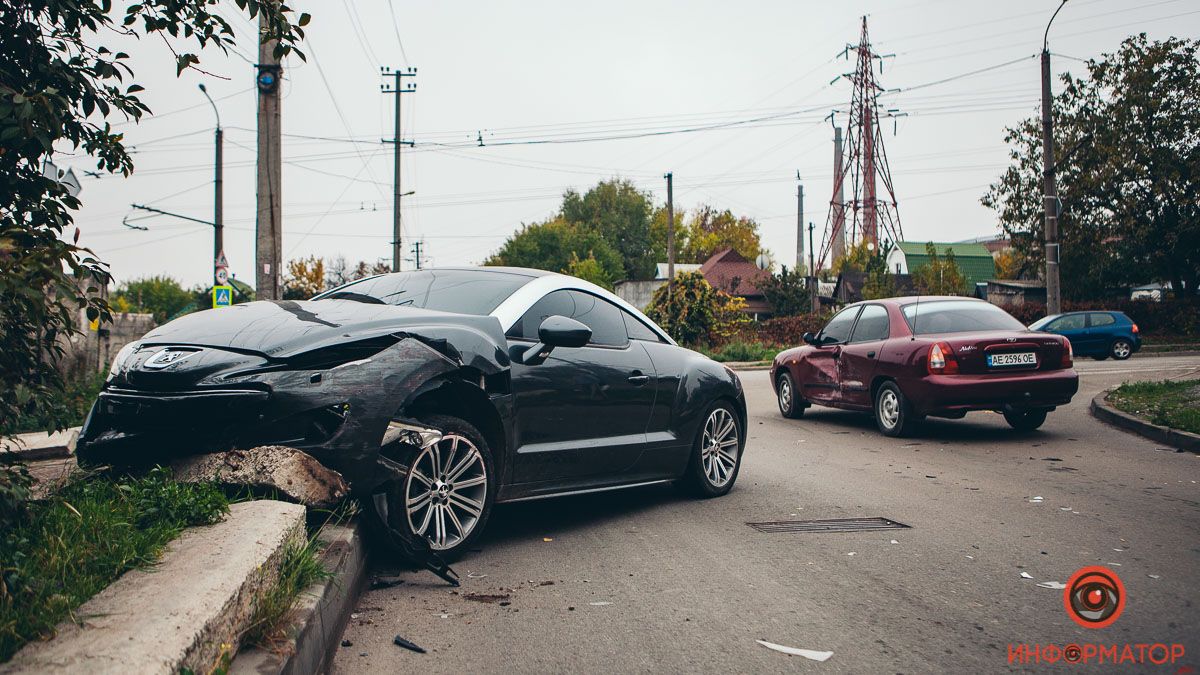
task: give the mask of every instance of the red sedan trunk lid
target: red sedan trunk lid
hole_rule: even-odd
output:
[[[1060,337],[1026,331],[983,332],[950,334],[939,339],[934,336],[924,336],[950,346],[950,351],[958,365],[958,372],[966,374],[978,374],[998,372],[1042,371],[1062,368],[1066,340]]]

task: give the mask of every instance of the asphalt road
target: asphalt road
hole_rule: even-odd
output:
[[[865,415],[814,407],[800,421],[780,418],[764,371],[741,373],[750,404],[749,441],[737,487],[724,498],[695,502],[666,487],[500,506],[479,548],[455,565],[465,584],[455,592],[426,573],[404,573],[402,586],[364,592],[333,665],[334,672],[775,672],[990,672],[1008,670],[1008,645],[1181,643],[1187,656],[1170,666],[1141,665],[1132,669],[1176,673],[1200,666],[1200,455],[1174,452],[1096,421],[1086,410],[1095,393],[1126,380],[1200,377],[1200,356],[1078,363],[1082,388],[1072,404],[1053,413],[1040,432],[1014,433],[999,415],[976,412],[959,421],[930,421],[914,439],[885,439]],[[1063,609],[1062,591],[1038,587],[1038,582],[1065,582],[1079,567],[1107,564],[1122,579],[1128,600],[1121,618],[1105,629],[1083,629]],[[893,519],[912,529],[848,533],[759,533],[745,522],[877,516]],[[834,654],[824,663],[778,653],[755,643],[759,640]],[[422,656],[391,644],[397,634],[428,649]],[[509,596],[487,603],[467,599],[468,593]]]

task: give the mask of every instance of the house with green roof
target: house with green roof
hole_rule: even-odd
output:
[[[952,250],[957,264],[962,271],[970,287],[974,288],[977,283],[983,283],[995,277],[995,265],[991,252],[981,243],[956,242],[954,243],[932,242],[939,256],[945,256],[947,252]],[[925,241],[907,241],[894,244],[887,257],[887,264],[889,271],[895,274],[909,274],[925,265],[929,262]]]

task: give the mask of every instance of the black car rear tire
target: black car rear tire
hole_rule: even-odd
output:
[[[377,526],[400,531],[409,538],[425,538],[433,551],[446,561],[455,560],[473,544],[484,530],[493,506],[497,489],[493,456],[485,438],[469,421],[446,415],[424,415],[420,420],[443,433],[443,439],[430,448],[413,453],[403,461],[409,468],[405,478],[384,484],[387,506],[387,522],[383,524],[380,513],[371,519]],[[434,471],[435,463],[441,471]]]
[[[1113,341],[1110,350],[1112,357],[1117,360],[1126,360],[1132,355],[1133,351],[1131,343],[1124,339],[1118,339]]]
[[[696,497],[709,498],[726,495],[732,488],[739,472],[744,446],[744,431],[740,420],[732,405],[724,401],[718,401],[707,409],[695,436],[690,462],[678,485]]]
[[[789,373],[785,372],[777,377],[776,389],[778,406],[783,417],[793,419],[802,417],[806,407],[799,399],[794,380]]]
[[[878,428],[885,436],[894,437],[903,437],[911,434],[921,419],[912,409],[911,404],[895,382],[887,381],[880,386],[876,393],[874,405],[874,416]]]
[[[1003,412],[1005,419],[1011,427],[1019,431],[1032,431],[1037,429],[1045,422],[1048,412],[1045,410],[1029,410],[1018,412]]]

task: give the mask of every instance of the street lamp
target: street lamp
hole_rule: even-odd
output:
[[[227,267],[223,250],[223,132],[220,121],[219,111],[204,84],[200,83],[198,87],[213,108],[217,123],[214,136],[215,148],[214,171],[214,214],[213,218],[214,230],[214,264],[216,268]]]
[[[1046,272],[1047,312],[1050,316],[1061,312],[1060,264],[1060,252],[1058,222],[1058,199],[1054,163],[1054,152],[1051,85],[1050,54],[1048,47],[1048,34],[1052,23],[1068,0],[1062,0],[1046,26],[1041,61],[1043,156],[1043,184],[1044,237]]]

